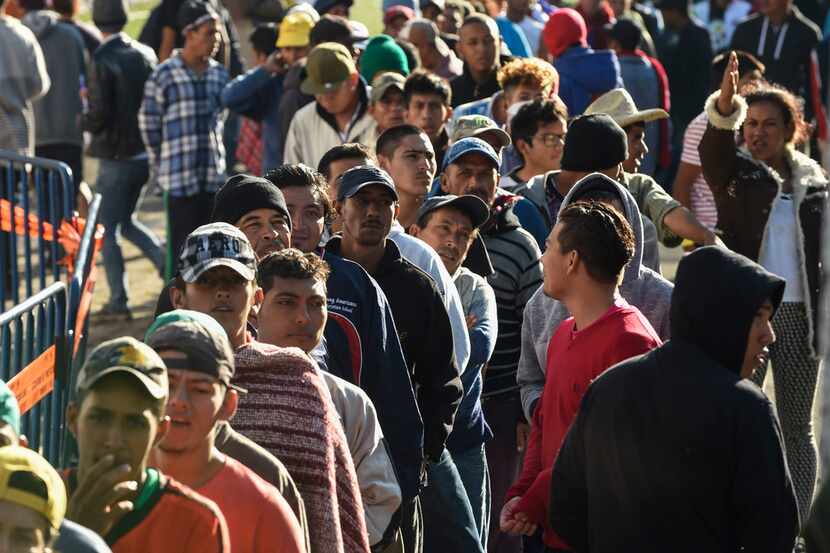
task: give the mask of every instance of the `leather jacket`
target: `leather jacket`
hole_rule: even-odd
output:
[[[145,151],[138,125],[138,112],[143,100],[145,82],[156,65],[156,55],[150,48],[133,40],[122,33],[101,44],[93,55],[88,86],[88,109],[83,119],[83,127],[93,135],[88,151],[89,156],[118,160],[127,160]]]

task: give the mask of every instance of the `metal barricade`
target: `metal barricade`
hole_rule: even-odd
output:
[[[0,230],[0,310],[5,310],[60,280],[65,272],[59,261],[64,256],[58,240],[44,240],[44,223],[48,223],[57,232],[63,219],[70,220],[74,212],[75,194],[71,170],[65,163],[47,159],[22,156],[8,150],[0,150],[0,199],[13,214],[20,207],[27,222],[30,217],[37,217],[39,221],[37,232],[15,232],[13,224],[10,232]]]
[[[0,315],[0,379],[6,381],[17,397],[22,411],[21,432],[28,437],[30,447],[44,455],[54,466],[61,466],[61,455],[65,433],[65,416],[69,388],[66,322],[67,312],[67,290],[64,282],[56,282]]]

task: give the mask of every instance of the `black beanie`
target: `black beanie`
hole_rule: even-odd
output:
[[[126,0],[93,0],[92,7],[92,19],[96,26],[104,33],[116,33],[122,30],[128,20],[128,8]]]
[[[271,182],[264,178],[245,174],[237,174],[230,178],[226,182],[216,193],[211,218],[212,222],[224,222],[234,225],[246,214],[257,209],[273,209],[283,214],[286,218],[290,229],[291,221],[283,194],[279,188]]]
[[[624,130],[609,116],[605,114],[595,114],[580,116],[572,121],[568,129],[561,162],[562,170],[585,172],[591,172],[600,171],[614,167],[626,160],[628,156],[627,136]]]

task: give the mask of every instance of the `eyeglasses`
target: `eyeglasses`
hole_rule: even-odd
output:
[[[546,133],[541,135],[537,135],[533,138],[539,138],[543,144],[547,147],[560,147],[564,146],[566,135],[567,134]]]

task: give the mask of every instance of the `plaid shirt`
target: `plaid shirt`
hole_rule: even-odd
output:
[[[159,186],[173,197],[190,197],[202,192],[215,192],[225,181],[226,160],[223,142],[224,112],[221,101],[221,92],[230,79],[225,67],[212,60],[204,73],[198,75],[186,67],[180,55],[176,53],[156,68],[146,82],[143,103],[139,112],[139,126],[149,155],[150,167],[155,169]]]
[[[236,154],[237,159],[245,165],[249,173],[256,175],[262,175],[262,170],[263,144],[262,135],[263,127],[262,123],[248,118],[242,118]]]

